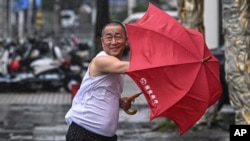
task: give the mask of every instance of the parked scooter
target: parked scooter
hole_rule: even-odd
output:
[[[72,72],[80,74],[83,78],[83,76],[86,72],[91,59],[90,56],[90,48],[87,42],[80,42],[78,38],[73,34],[69,35],[71,36],[65,36],[61,38],[60,39],[58,42],[59,46],[61,47],[63,52],[62,53],[64,58],[69,61],[70,67],[71,68],[69,68]]]
[[[15,54],[17,44],[10,39],[7,39],[2,42],[1,51],[1,61],[0,78],[0,90],[3,91],[7,91],[11,89],[13,89],[20,84],[22,84],[21,81],[22,83],[24,79],[22,78],[27,78],[31,76],[27,75],[26,77],[23,73],[18,73],[17,75],[16,71],[20,68],[20,66],[19,62],[13,59],[12,61],[13,54]]]
[[[46,89],[56,91],[60,88],[63,87],[66,91],[70,92],[71,90],[71,85],[74,84],[80,84],[82,79],[82,77],[77,73],[75,73],[69,69],[70,65],[68,61],[64,59],[62,55],[61,50],[58,46],[54,46],[56,47],[53,47],[53,57],[44,57],[40,59],[36,60],[31,63],[31,67],[33,71],[35,76],[39,79],[40,83],[42,83],[43,89]]]
[[[72,73],[69,69],[65,68],[65,66],[69,67],[69,64],[65,64],[65,62],[63,59],[60,48],[56,46],[52,48],[52,52],[44,54],[43,56],[39,55],[32,59],[29,57],[33,55],[33,51],[38,51],[34,49],[35,42],[31,43],[33,44],[28,44],[27,48],[26,48],[25,52],[20,51],[20,52],[14,49],[16,51],[10,51],[10,45],[4,47],[3,52],[1,56],[1,60],[6,60],[1,62],[0,77],[0,91],[11,91],[15,90],[20,91],[32,91],[30,92],[41,90],[58,91],[62,86],[66,91],[70,92],[71,87],[71,83],[80,83],[82,78],[77,74]],[[7,71],[3,68],[8,68]]]

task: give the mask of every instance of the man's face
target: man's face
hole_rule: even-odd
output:
[[[122,27],[119,25],[109,25],[105,27],[101,40],[103,49],[108,55],[114,56],[120,58],[121,58],[124,50],[126,46],[127,40],[127,38]]]

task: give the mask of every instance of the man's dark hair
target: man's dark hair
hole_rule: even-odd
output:
[[[114,20],[112,21],[111,21],[105,25],[104,26],[102,30],[102,34],[103,36],[103,32],[106,27],[106,26],[113,25],[120,25],[124,31],[126,37],[127,35],[126,29],[123,23],[119,21],[115,20]]]

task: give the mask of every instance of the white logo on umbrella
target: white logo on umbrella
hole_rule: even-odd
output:
[[[143,88],[145,91],[149,96],[151,100],[151,103],[154,105],[159,103],[158,99],[157,99],[155,94],[154,94],[152,89],[151,89],[149,84],[147,83],[147,79],[146,78],[142,78],[141,77],[140,82],[143,86]]]

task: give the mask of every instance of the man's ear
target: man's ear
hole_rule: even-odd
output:
[[[103,46],[103,41],[104,43],[102,36],[99,41],[100,41],[101,46]]]
[[[129,45],[129,41],[127,37],[126,46],[127,48]]]
[[[124,48],[129,49],[130,49],[130,46],[128,40],[126,43],[126,47]]]

